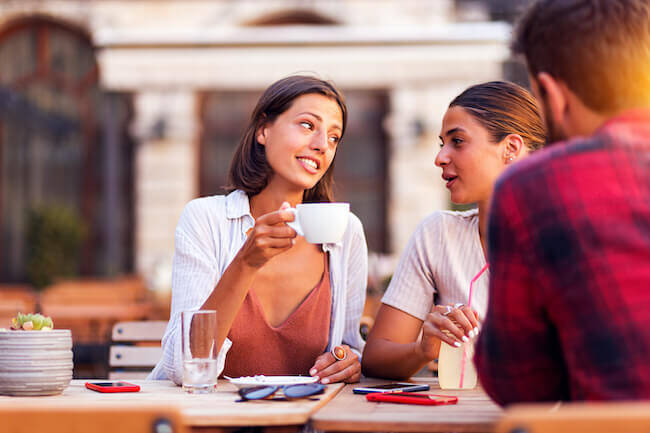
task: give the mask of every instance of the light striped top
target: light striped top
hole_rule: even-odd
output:
[[[485,258],[480,241],[478,227],[478,209],[462,212],[438,211],[425,218],[419,225],[412,236],[406,249],[402,255],[382,302],[405,312],[424,321],[434,305],[434,295],[436,304],[468,303],[469,286],[472,278],[477,275],[486,264]],[[472,298],[472,308],[477,311],[482,319],[486,315],[489,276],[487,271],[475,281]]]
[[[182,368],[180,322],[180,311],[200,308],[210,295],[224,272],[246,240],[248,230],[254,226],[254,219],[250,212],[249,198],[243,191],[237,190],[225,196],[214,196],[196,199],[186,205],[175,231],[175,250],[172,275],[172,301],[170,319],[162,340],[163,356],[148,378],[153,379],[170,379],[179,385],[182,381]],[[359,331],[359,324],[365,301],[367,281],[367,247],[361,221],[351,213],[347,229],[341,243],[323,245],[323,250],[329,252],[330,282],[332,293],[332,306],[328,348],[341,344],[347,344],[360,356],[364,344]],[[218,355],[219,375],[223,371],[226,355],[232,344],[227,338]]]

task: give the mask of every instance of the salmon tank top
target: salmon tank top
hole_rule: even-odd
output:
[[[328,345],[331,314],[331,292],[328,261],[328,255],[324,254],[325,262],[324,271],[321,279],[294,311],[277,327],[271,326],[267,320],[257,297],[252,288],[248,293],[234,321],[228,336],[232,343],[227,355],[223,375],[231,377],[262,375],[307,375],[317,357],[324,353]]]

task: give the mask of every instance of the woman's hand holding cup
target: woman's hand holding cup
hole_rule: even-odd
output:
[[[296,232],[285,223],[294,221],[294,215],[289,209],[291,204],[284,202],[279,210],[258,217],[254,226],[249,233],[247,239],[238,254],[238,258],[251,267],[256,268],[260,268],[273,257],[291,248],[295,242]]]

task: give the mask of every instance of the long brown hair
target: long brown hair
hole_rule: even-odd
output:
[[[533,151],[544,146],[546,142],[546,133],[539,107],[536,100],[530,92],[518,85],[510,82],[493,81],[469,87],[458,96],[450,103],[449,108],[456,106],[462,107],[485,127],[493,141],[497,143],[501,141],[509,134],[516,134],[522,137],[529,151]]]
[[[334,100],[340,108],[342,117],[342,125],[341,140],[345,131],[347,119],[347,108],[343,97],[332,83],[311,76],[295,75],[277,81],[267,88],[260,98],[251,115],[248,126],[236,150],[230,165],[228,190],[240,189],[244,191],[251,197],[259,193],[267,186],[269,178],[273,172],[266,158],[265,147],[257,142],[257,130],[268,122],[272,123],[277,117],[289,109],[295,99],[306,94],[320,94]],[[303,202],[333,202],[333,177],[334,159],[329,168],[316,185],[303,193]]]

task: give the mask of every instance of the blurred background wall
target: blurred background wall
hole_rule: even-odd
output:
[[[221,193],[231,155],[259,93],[275,80],[293,73],[311,73],[335,82],[346,94],[350,112],[349,127],[336,158],[337,200],[350,202],[353,211],[363,220],[371,252],[391,257],[400,255],[417,223],[428,213],[451,206],[438,169],[434,165],[441,119],[450,100],[470,84],[503,78],[526,81],[521,66],[509,58],[510,21],[527,1],[399,0],[3,0],[0,9],[0,283],[23,283],[33,278],[35,224],[47,218],[81,228],[64,239],[78,239],[81,261],[71,264],[81,275],[103,277],[134,273],[142,275],[153,289],[168,290],[175,225],[184,205],[195,197]],[[61,207],[69,213],[61,218]]]

